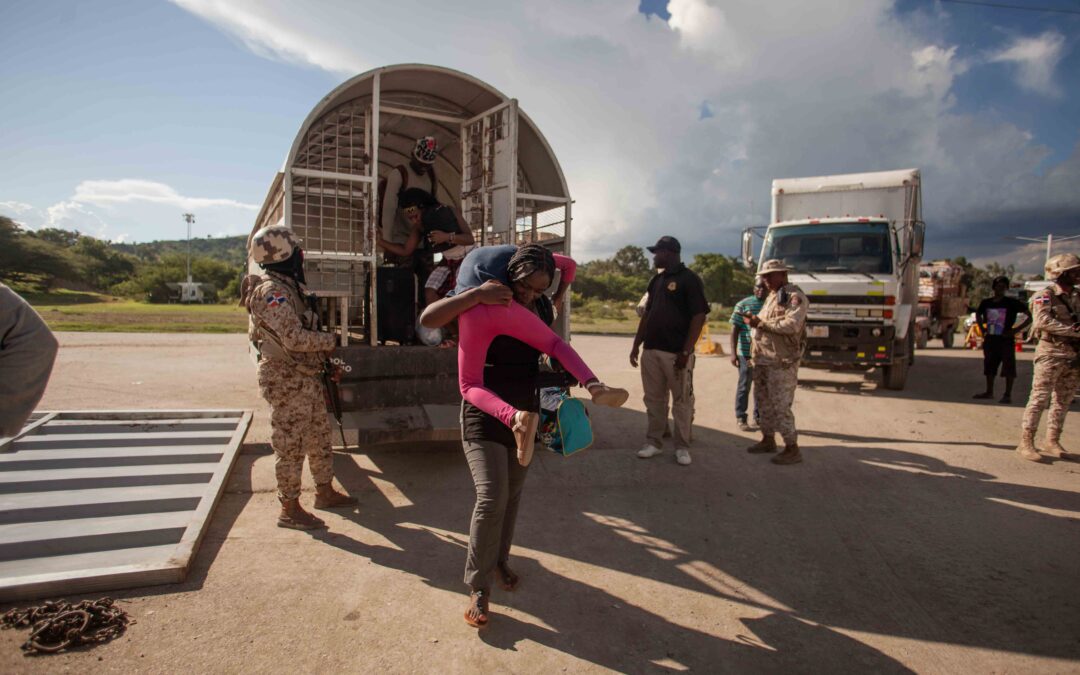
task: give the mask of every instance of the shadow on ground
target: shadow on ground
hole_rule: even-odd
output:
[[[868,372],[859,380],[829,378],[828,371],[803,367],[799,372],[799,388],[838,394],[881,397],[998,406],[997,400],[981,401],[973,400],[971,396],[985,390],[985,381],[982,370],[981,352],[969,352],[969,358],[957,358],[958,349],[945,350],[931,349],[917,350],[915,363],[911,368],[905,389],[897,391],[886,389],[881,385],[880,374],[875,371]],[[1012,394],[1013,406],[1024,406],[1029,395],[1033,366],[1031,360],[1017,359],[1017,376]],[[949,387],[944,387],[940,384],[943,379],[970,383],[970,394],[957,399]],[[999,397],[1004,391],[1004,381],[998,378],[995,391]]]
[[[1062,599],[1076,596],[1080,499],[1072,492],[999,482],[993,475],[957,467],[932,457],[873,445],[898,440],[818,433],[816,437],[843,440],[846,446],[807,447],[805,464],[781,468],[743,451],[752,439],[697,426],[693,468],[678,467],[670,451],[649,461],[637,460],[630,448],[606,446],[615,429],[644,428],[644,414],[623,409],[604,415],[597,424],[598,446],[569,459],[544,453],[530,468],[515,545],[602,570],[607,581],[592,583],[552,572],[531,556],[512,558],[524,581],[514,595],[495,590],[493,624],[479,635],[492,648],[511,650],[527,639],[606,668],[632,673],[658,668],[816,670],[811,664],[847,664],[849,670],[899,671],[902,665],[840,629],[923,641],[1062,658],[1080,658],[1080,618]],[[317,536],[319,541],[419,577],[433,587],[463,593],[464,535],[467,530],[474,493],[461,450],[420,453],[371,451],[366,458],[412,502],[395,506],[370,491],[371,471],[361,468],[355,456],[337,455],[335,467],[340,480],[351,492],[370,495],[350,518],[387,538],[396,547],[370,546],[337,532]],[[685,597],[686,591],[745,607],[744,631],[722,637],[689,627],[683,604],[664,595]],[[644,585],[660,594],[645,606],[630,603],[615,593],[627,584]],[[537,618],[540,627],[499,612],[505,605]]]

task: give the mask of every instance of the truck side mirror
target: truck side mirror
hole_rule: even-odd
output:
[[[743,231],[742,238],[742,260],[744,265],[747,269],[751,269],[755,263],[753,256],[753,232],[750,228]]]
[[[910,254],[911,256],[921,258],[923,254],[925,234],[925,223],[917,222],[913,225]]]

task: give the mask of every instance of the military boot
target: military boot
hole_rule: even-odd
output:
[[[754,454],[767,453],[771,453],[776,452],[777,448],[775,437],[770,435],[770,436],[765,437],[757,443],[747,448],[747,452]]]
[[[802,460],[801,452],[797,443],[791,443],[785,445],[784,451],[770,460],[775,464],[784,465],[800,463]]]
[[[1023,430],[1022,437],[1020,443],[1015,450],[1019,457],[1029,461],[1037,462],[1041,462],[1042,458],[1034,444],[1034,431]]]
[[[1075,460],[1078,458],[1075,454],[1067,452],[1060,443],[1060,431],[1048,430],[1046,440],[1046,446],[1045,450],[1048,455],[1055,458],[1063,460]]]
[[[336,491],[333,487],[332,483],[327,483],[323,485],[316,485],[316,497],[314,507],[317,509],[330,509],[340,507],[346,507],[358,505],[357,499]]]
[[[326,528],[325,522],[304,510],[300,505],[298,498],[286,499],[278,497],[281,504],[281,510],[278,520],[278,527],[302,530],[312,530]]]

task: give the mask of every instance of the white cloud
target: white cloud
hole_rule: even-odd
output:
[[[67,200],[56,203],[46,208],[44,221],[40,226],[76,231],[104,239],[108,239],[108,224],[96,213],[83,204],[73,200]]]
[[[1023,88],[1041,94],[1051,96],[1060,96],[1061,90],[1054,81],[1054,73],[1065,52],[1065,37],[1055,30],[1050,30],[1040,35],[1032,37],[1017,37],[1010,43],[987,57],[988,62],[1012,64],[1015,66],[1015,75],[1018,85]]]
[[[182,209],[193,210],[202,208],[229,207],[257,211],[259,206],[225,198],[207,198],[182,196],[173,188],[165,184],[151,181],[135,179],[123,179],[119,180],[90,180],[79,183],[72,198],[74,202],[104,206],[137,202],[147,202],[175,206]]]
[[[23,202],[13,201],[0,201],[0,208],[3,212],[19,216],[23,214],[35,210],[32,205]]]
[[[476,0],[440,7],[414,0],[391,3],[330,0],[300,4],[279,0],[173,0],[263,55],[350,76],[373,66],[407,62],[435,63],[467,72],[516,97],[546,135],[561,162],[575,200],[575,254],[583,258],[606,255],[626,243],[646,244],[665,232],[679,236],[688,250],[736,250],[739,228],[766,220],[771,178],[919,166],[923,170],[930,241],[1019,203],[1076,213],[1079,191],[1067,188],[1080,159],[1045,171],[1049,150],[1033,142],[1030,132],[993,117],[958,113],[952,83],[975,62],[943,39],[934,21],[921,14],[908,23],[895,16],[893,0],[775,0],[769,3],[721,3],[717,0],[671,0],[671,23],[640,15],[637,0],[552,0],[542,4]],[[1052,52],[1042,58],[1012,59],[1012,63],[1050,63]],[[706,101],[711,117],[700,114]]]

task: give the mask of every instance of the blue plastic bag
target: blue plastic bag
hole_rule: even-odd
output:
[[[570,396],[564,389],[549,388],[541,391],[541,408],[540,439],[551,450],[564,456],[568,456],[592,446],[593,434],[588,413],[583,402]]]

